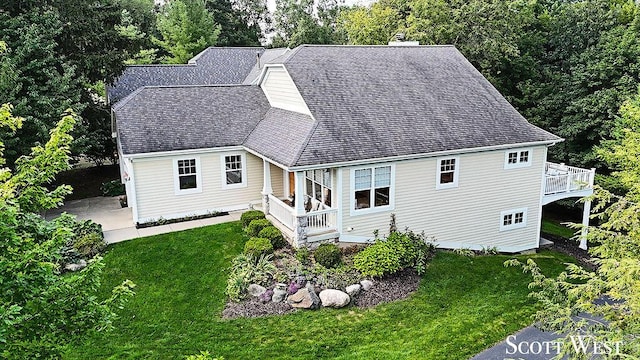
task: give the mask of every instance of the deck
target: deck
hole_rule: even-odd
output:
[[[546,162],[545,167],[544,190],[542,206],[558,200],[574,197],[584,197],[593,194],[593,187],[594,183],[595,169],[585,169],[566,165],[561,163],[559,164]]]

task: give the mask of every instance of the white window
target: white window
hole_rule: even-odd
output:
[[[501,212],[500,231],[515,229],[519,228],[526,227],[527,217],[527,208],[521,208]]]
[[[356,169],[351,172],[352,179],[351,210],[351,214],[358,214],[377,211],[389,210],[393,208],[393,193],[394,169],[392,165],[384,166]]]
[[[437,160],[437,168],[436,189],[440,189],[453,188],[458,186],[458,177],[460,164],[459,157],[451,157],[449,158],[441,158]]]
[[[504,169],[524,167],[531,165],[531,157],[532,151],[529,149],[522,149],[518,150],[510,150],[505,153],[505,162]]]
[[[232,188],[245,187],[247,186],[246,171],[246,160],[244,154],[240,153],[235,154],[225,154],[221,155],[222,173],[222,188]]]
[[[305,185],[306,195],[308,195],[310,199],[315,199],[319,202],[331,208],[331,183],[332,181],[330,169],[319,169],[317,170],[309,170],[305,171]]]
[[[200,163],[199,158],[195,157],[193,158],[183,158],[174,160],[174,187],[175,193],[179,195],[193,193],[201,192],[201,182]]]

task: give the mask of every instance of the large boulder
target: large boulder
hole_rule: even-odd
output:
[[[70,263],[65,265],[65,270],[75,272],[83,269],[87,266],[87,262],[83,259],[82,259],[77,263]]]
[[[258,284],[250,284],[247,289],[247,291],[250,295],[254,297],[258,297],[265,293],[267,289],[264,287]]]
[[[328,307],[340,308],[345,306],[349,304],[350,300],[350,296],[346,293],[339,290],[333,289],[327,289],[320,292],[319,296],[323,306]]]
[[[368,291],[373,285],[373,282],[370,280],[362,280],[360,283],[362,287],[362,290]]]
[[[353,297],[357,295],[361,290],[361,284],[354,284],[346,287],[346,293],[351,297]]]
[[[314,292],[310,292],[308,288],[304,287],[296,292],[295,294],[291,295],[287,298],[287,301],[293,308],[313,309],[317,308],[319,305],[319,298],[316,302],[317,296]],[[313,295],[310,294],[313,293]]]

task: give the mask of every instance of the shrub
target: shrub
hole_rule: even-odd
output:
[[[316,262],[323,266],[327,268],[334,268],[338,266],[342,263],[341,254],[339,247],[334,244],[325,243],[327,244],[322,244],[314,251],[313,255]]]
[[[282,234],[275,226],[269,226],[264,228],[259,232],[258,236],[261,238],[265,238],[269,239],[272,245],[274,250],[276,250],[285,247],[287,243]]]
[[[100,189],[104,197],[109,197],[124,195],[125,193],[125,186],[120,181],[119,179],[114,180],[102,183]]]
[[[89,233],[78,238],[72,245],[75,250],[82,256],[88,258],[92,258],[97,255],[103,252],[106,247],[102,234],[93,233]]]
[[[240,254],[232,261],[231,270],[227,283],[225,293],[232,301],[240,301],[246,296],[247,287],[252,283],[256,283],[262,285],[267,285],[270,280],[274,275],[277,269],[271,261],[272,255],[263,255],[257,258],[250,255]]]
[[[253,237],[257,237],[261,230],[269,226],[272,226],[271,222],[267,219],[255,219],[257,220],[252,220],[246,228],[245,230],[248,235]]]
[[[251,222],[251,221],[259,219],[265,219],[265,215],[262,211],[256,210],[251,210],[244,212],[241,216],[240,220],[243,227],[244,228],[248,227]]]
[[[244,254],[252,256],[258,258],[263,255],[265,255],[273,253],[273,247],[269,239],[264,238],[252,237],[246,243],[244,247]]]
[[[397,272],[401,269],[400,257],[393,246],[384,240],[378,240],[376,243],[366,248],[362,251],[354,256],[354,267],[365,276],[380,277]]]
[[[296,255],[295,253],[296,258],[301,264],[306,265],[310,264],[310,257],[311,255],[309,249],[305,247],[303,247],[296,250]]]

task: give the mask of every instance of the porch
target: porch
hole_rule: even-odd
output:
[[[544,187],[541,206],[563,199],[570,198],[581,198],[589,196],[593,194],[593,190],[595,173],[595,169],[585,169],[566,165],[562,163],[558,164],[549,162],[545,162]],[[586,238],[588,227],[591,208],[591,200],[586,200],[583,205],[582,231],[581,236],[580,248],[587,250]]]
[[[331,190],[335,188],[335,177],[332,169],[324,169],[289,172],[264,160],[264,182],[262,194],[262,204],[263,210],[267,216],[283,233],[295,247],[301,247],[316,242],[339,238],[339,231],[338,208],[331,205],[337,203],[336,193]],[[276,189],[272,186],[274,182],[283,189]],[[272,174],[274,170],[281,174]]]

